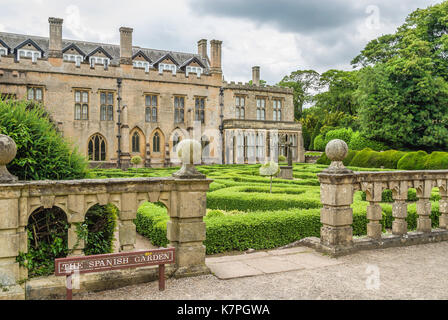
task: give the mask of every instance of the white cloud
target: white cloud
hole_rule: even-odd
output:
[[[191,0],[154,1],[140,0],[131,0],[123,2],[100,0],[1,0],[2,8],[0,15],[0,31],[48,36],[48,16],[64,18],[63,32],[65,38],[119,44],[119,27],[126,26],[134,28],[134,45],[151,48],[176,51],[197,52],[197,41],[202,38],[223,40],[223,67],[226,80],[247,82],[251,79],[251,67],[258,64],[261,68],[261,78],[272,84],[281,80],[284,76],[298,69],[312,69],[323,71],[332,68],[351,69],[350,62],[369,41],[385,33],[391,33],[403,22],[406,15],[419,6],[423,7],[441,0],[343,0],[330,3],[327,9],[324,4],[326,0],[322,0],[310,11],[300,10],[300,3],[310,6],[308,1],[295,1],[292,6],[277,6],[266,15],[266,6],[251,7],[250,15],[236,14],[217,15],[206,10],[206,5],[198,6]],[[370,4],[379,7],[379,28],[369,28],[366,20],[375,12],[371,10],[366,12]],[[302,21],[295,23],[304,12],[323,14],[324,18],[315,19],[311,16]],[[297,8],[297,14],[283,12],[281,8]],[[223,1],[227,9],[236,1]],[[270,23],[263,23],[263,18],[268,16]],[[280,0],[283,4],[291,0]],[[289,18],[288,24],[281,22]],[[338,13],[335,8],[342,8]],[[361,13],[355,20],[356,13]],[[258,13],[262,18],[257,20]]]

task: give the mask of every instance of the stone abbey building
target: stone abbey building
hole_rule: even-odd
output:
[[[210,40],[210,55],[206,39],[198,41],[198,53],[185,53],[141,48],[132,44],[132,28],[120,27],[120,45],[116,45],[67,40],[62,38],[62,19],[49,18],[49,38],[0,32],[0,92],[3,97],[32,100],[44,104],[61,133],[73,143],[96,166],[111,167],[116,166],[118,160],[126,166],[133,155],[141,155],[145,166],[167,166],[179,163],[175,150],[178,143],[187,137],[200,140],[203,146],[202,163],[255,163],[277,158],[279,154],[286,155],[288,150],[284,143],[290,142],[293,161],[304,162],[304,153],[300,123],[294,122],[292,89],[288,88],[260,85],[260,67],[252,67],[252,84],[237,83],[224,81],[221,63],[221,41]]]

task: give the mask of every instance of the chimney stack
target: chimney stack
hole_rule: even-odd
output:
[[[261,85],[260,84],[260,67],[258,66],[254,66],[252,69],[252,83],[257,86]]]
[[[207,41],[206,39],[202,39],[198,41],[198,53],[203,59],[207,59]]]
[[[221,65],[221,58],[222,54],[221,51],[222,45],[222,41],[216,40],[212,40],[210,41],[211,49],[211,73],[220,73],[222,72]]]
[[[62,58],[62,29],[63,19],[51,17],[48,19],[49,23],[49,48],[48,57],[53,58]]]
[[[126,27],[122,27],[119,29],[120,33],[120,64],[125,64],[132,65],[132,37],[133,29],[131,28]]]

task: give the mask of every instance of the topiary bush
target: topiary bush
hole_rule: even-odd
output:
[[[417,152],[410,152],[405,155],[399,160],[397,165],[397,169],[402,170],[421,170],[425,169],[425,164],[428,157],[428,154],[424,151],[419,151]]]
[[[350,141],[350,142],[346,143],[348,144],[349,149],[356,150],[362,150],[366,148],[369,148],[376,151],[380,151],[388,148],[383,144],[379,142],[370,140],[363,137],[359,131],[357,131],[352,134]]]
[[[348,144],[350,141],[353,134],[353,130],[350,128],[340,128],[338,129],[332,130],[327,132],[325,136],[325,144],[334,139],[339,139],[344,141]]]
[[[425,171],[426,170],[433,170],[448,169],[448,153],[446,152],[433,152],[428,156],[427,157],[424,166]]]
[[[317,151],[325,151],[326,144],[325,139],[323,135],[319,135],[315,137],[314,142],[314,150]]]
[[[370,158],[374,155],[374,151],[373,150],[369,148],[366,148],[361,151],[356,153],[350,163],[350,166],[360,167],[367,168]]]

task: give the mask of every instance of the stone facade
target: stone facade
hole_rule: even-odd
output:
[[[260,68],[255,66],[253,85],[223,82],[222,62],[222,41],[210,40],[210,58],[207,53],[207,40],[203,39],[198,42],[198,53],[194,54],[148,49],[133,46],[132,37],[133,29],[124,27],[120,28],[120,45],[100,44],[62,39],[62,19],[49,18],[50,34],[48,38],[5,33],[0,33],[0,93],[5,96],[35,100],[44,104],[61,132],[77,146],[82,153],[89,157],[93,165],[115,166],[119,150],[122,163],[127,164],[132,156],[139,155],[143,158],[145,166],[167,166],[180,163],[176,156],[175,146],[181,139],[190,138],[200,140],[203,145],[202,163],[230,163],[246,161],[248,157],[232,157],[233,149],[243,148],[250,149],[258,147],[252,139],[258,139],[259,155],[254,157],[254,162],[265,162],[269,157],[286,152],[278,142],[277,130],[293,142],[294,161],[304,162],[301,123],[294,122],[292,89],[259,85]],[[240,144],[233,140],[240,132],[244,137]],[[121,92],[118,98],[118,80],[121,79]],[[242,102],[244,110],[242,117],[239,108]],[[237,117],[238,125],[229,126]],[[274,130],[268,138],[265,130]],[[117,134],[121,136],[119,149]],[[118,119],[121,129],[118,133]]]

